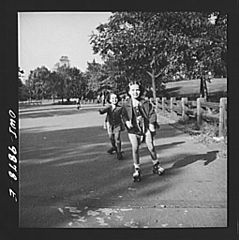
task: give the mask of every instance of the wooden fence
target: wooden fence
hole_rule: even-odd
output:
[[[197,98],[196,101],[190,101],[186,98],[182,98],[178,101],[174,96],[169,99],[162,97],[161,99],[159,98],[156,99],[156,107],[159,109],[165,114],[166,112],[171,113],[175,113],[183,119],[195,119],[199,127],[202,123],[204,121],[211,123],[213,122],[218,124],[219,130],[219,137],[227,135],[227,98],[221,98],[219,103],[213,102],[208,102],[203,98]]]
[[[19,102],[19,106],[24,105],[42,105],[42,100],[34,100],[28,101],[30,100],[26,101],[21,101]]]

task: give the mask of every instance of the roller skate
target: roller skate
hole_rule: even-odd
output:
[[[159,164],[159,162],[153,165],[153,173],[155,174],[162,175],[164,172],[165,171],[164,168],[162,168]]]
[[[133,181],[136,182],[140,182],[141,180],[141,172],[140,168],[135,168],[135,172],[133,174]]]
[[[116,152],[117,150],[117,148],[115,147],[111,147],[107,152],[107,153],[112,154]]]

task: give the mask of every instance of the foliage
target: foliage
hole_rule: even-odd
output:
[[[49,79],[50,71],[44,66],[40,67],[39,67],[34,70],[30,71],[29,77],[26,83],[28,90],[29,90],[30,98],[38,99],[42,99],[46,97],[48,97],[49,91]]]
[[[146,86],[153,86],[155,78],[155,90],[162,88],[162,83],[174,78],[186,79],[187,78],[195,78],[205,76],[209,71],[218,74],[226,75],[226,29],[227,19],[225,14],[209,12],[145,12],[116,12],[110,18],[108,23],[100,24],[96,29],[98,33],[93,33],[90,39],[94,53],[99,53],[106,62],[112,59],[118,67],[117,71],[124,80],[125,84],[130,80],[136,79],[142,82]],[[215,22],[210,21],[211,16],[215,17]]]
[[[22,78],[22,74],[24,74],[24,71],[19,68],[18,69],[18,97],[20,101],[24,101],[28,99],[28,95],[29,96],[27,87],[23,83],[21,79]]]
[[[56,69],[51,75],[52,92],[54,91],[55,95],[61,97],[61,98],[63,102],[63,98],[66,98],[68,102],[71,98],[80,98],[85,93],[86,89],[86,83],[82,72],[76,68],[74,67],[70,67],[66,65],[61,65],[56,68]]]
[[[39,67],[31,71],[29,76],[26,82],[25,88],[26,88],[29,94],[28,94],[30,98],[35,99],[52,98],[59,97],[63,100],[65,97],[69,101],[72,97],[79,98],[85,94],[87,87],[87,83],[83,73],[78,69],[74,67],[70,67],[68,57],[64,56],[65,57],[60,59],[61,61],[55,65],[55,69],[51,72],[45,67]]]
[[[87,65],[88,63],[87,69],[85,73],[85,77],[87,82],[87,90],[86,97],[90,99],[92,98],[96,98],[96,94],[97,95],[107,90],[112,88],[112,84],[109,84],[108,79],[108,75],[105,68],[99,63],[97,63],[94,59],[92,63],[88,62]]]

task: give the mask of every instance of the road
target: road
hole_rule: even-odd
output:
[[[180,228],[203,227],[227,227],[227,159],[218,157],[218,147],[211,148],[198,142],[191,136],[172,126],[167,118],[160,117],[161,126],[156,135],[155,143],[158,156],[163,166],[166,170],[164,175],[158,176],[152,174],[152,164],[145,145],[143,144],[140,149],[142,172],[142,180],[139,184],[132,181],[132,161],[130,144],[126,132],[122,134],[124,160],[118,161],[115,155],[110,155],[106,153],[109,147],[106,131],[103,127],[104,116],[98,114],[97,110],[98,106],[83,105],[82,109],[78,111],[75,106],[44,106],[20,109],[20,207],[19,227],[82,228]]]

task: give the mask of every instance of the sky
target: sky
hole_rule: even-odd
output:
[[[94,55],[93,52],[92,47],[89,42],[89,37],[93,31],[96,32],[96,27],[101,23],[107,22],[111,14],[110,12],[18,12],[18,58],[19,66],[24,72],[23,81],[27,78],[30,72],[38,67],[45,66],[51,71],[56,63],[59,62],[60,56],[68,56],[71,67],[76,67],[84,72],[87,67],[87,62],[92,62],[94,58],[98,62],[102,62],[99,55]]]

